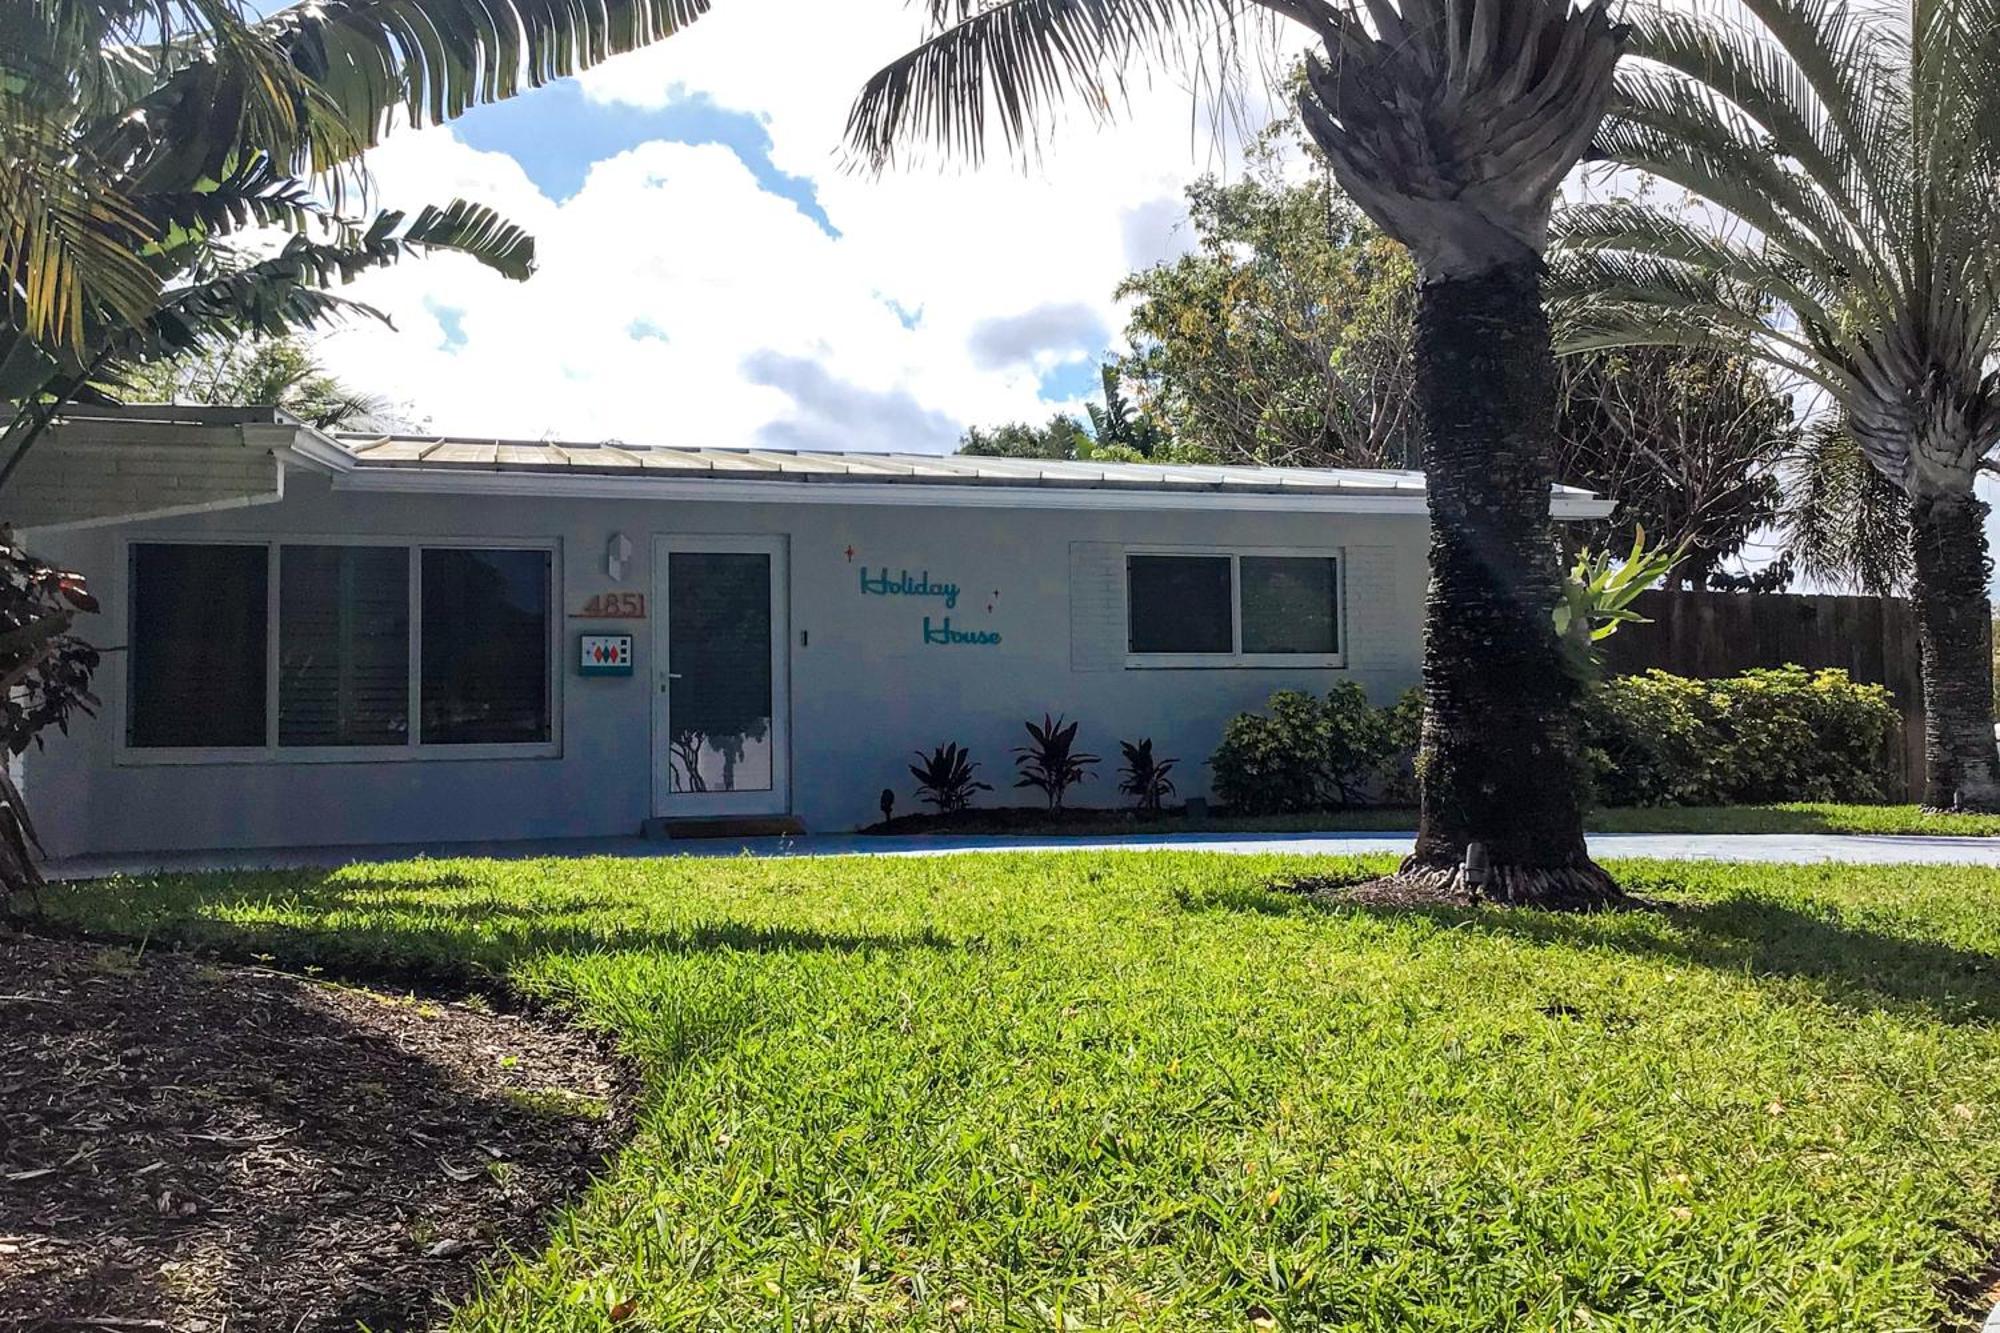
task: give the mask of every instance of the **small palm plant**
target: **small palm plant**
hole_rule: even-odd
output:
[[[1098,755],[1076,752],[1074,745],[1079,723],[1065,723],[1061,715],[1051,719],[1047,714],[1039,727],[1031,721],[1024,723],[1033,743],[1015,749],[1017,768],[1021,771],[1015,787],[1035,787],[1044,792],[1050,810],[1062,810],[1064,794],[1069,787],[1089,778],[1088,768],[1100,761]]]
[[[1640,594],[1665,577],[1682,558],[1685,548],[1646,547],[1644,527],[1635,527],[1632,549],[1623,560],[1615,560],[1609,552],[1580,551],[1564,586],[1562,599],[1553,610],[1554,622],[1572,670],[1593,677],[1600,662],[1594,645],[1614,634],[1621,624],[1649,622],[1632,607]]]
[[[942,814],[968,809],[973,792],[993,790],[990,785],[974,778],[979,765],[969,759],[969,750],[948,742],[927,755],[920,751],[915,752],[920,762],[908,768],[918,783],[916,795]],[[885,805],[885,819],[893,801]]]
[[[1168,775],[1178,762],[1176,758],[1155,759],[1151,737],[1135,743],[1120,741],[1120,747],[1126,762],[1121,771],[1120,791],[1135,798],[1136,806],[1143,811],[1158,812],[1165,798],[1176,793],[1176,786]]]

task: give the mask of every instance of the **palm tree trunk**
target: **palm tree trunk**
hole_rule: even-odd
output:
[[[1494,901],[1595,908],[1621,897],[1613,881],[1587,854],[1583,830],[1583,770],[1574,722],[1582,684],[1566,665],[1552,619],[1562,577],[1550,512],[1554,449],[1555,367],[1539,286],[1539,260],[1523,260],[1471,277],[1426,280],[1419,294],[1415,351],[1431,533],[1424,655],[1421,815],[1417,845],[1397,876],[1436,889],[1468,890]],[[1466,867],[1468,847],[1477,843],[1490,863],[1482,884]]]
[[[2000,758],[1996,758],[1993,706],[1992,614],[1988,585],[1990,571],[1983,526],[1988,507],[1967,488],[1915,496],[1911,504],[1914,603],[1920,638],[1925,712],[1926,806],[1951,809],[2000,810]]]

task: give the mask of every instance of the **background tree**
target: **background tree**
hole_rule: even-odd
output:
[[[1316,150],[1305,148],[1311,170],[1304,179],[1284,154],[1300,134],[1295,121],[1263,135],[1244,178],[1226,186],[1208,178],[1188,190],[1197,253],[1129,275],[1118,292],[1137,299],[1127,331],[1133,349],[1121,366],[1172,438],[1174,455],[1186,461],[1334,467],[1416,466],[1414,343],[1417,277],[1406,251],[1367,222],[1328,178]],[[1782,556],[1752,572],[1728,568],[1757,534],[1780,519],[1784,475],[1804,446],[1787,397],[1753,359],[1708,349],[1645,348],[1573,355],[1558,360],[1556,479],[1595,490],[1619,502],[1612,520],[1564,526],[1565,539],[1606,549],[1627,547],[1636,526],[1689,555],[1674,576],[1691,587],[1764,588],[1782,586],[1794,562]]]
[[[1285,150],[1299,132],[1295,120],[1262,136],[1240,180],[1225,184],[1208,177],[1186,191],[1195,252],[1127,276],[1116,295],[1134,302],[1126,333],[1134,350],[1121,364],[1149,412],[1166,422],[1177,446],[1224,462],[1309,467],[1413,467],[1417,451],[1414,361],[1416,272],[1406,250],[1371,226],[1322,168],[1305,184],[1285,179]]]
[[[1041,427],[1025,422],[1013,422],[989,429],[970,427],[962,435],[957,452],[965,455],[1062,460],[1088,455],[1091,440],[1079,423],[1066,413],[1057,412]]]
[[[1911,522],[1912,585],[1923,656],[1928,805],[2000,808],[2000,756],[1995,752],[1988,556],[1975,480],[2000,447],[2000,230],[2000,6],[1992,0],[1924,0],[1906,8],[1849,7],[1816,0],[1753,0],[1706,18],[1654,6],[1634,9],[1636,61],[1620,74],[1617,106],[1598,141],[1608,159],[1684,191],[1699,207],[1674,210],[1640,198],[1582,207],[1565,215],[1560,286],[1581,348],[1655,341],[1748,347],[1827,395],[1862,454],[1905,495]]]
[[[1093,456],[1136,461],[1150,459],[1169,452],[1170,443],[1151,412],[1132,402],[1125,391],[1123,367],[1115,360],[1100,366],[1100,378],[1104,404],[1086,403],[1093,440]]]
[[[1382,231],[1407,246],[1419,270],[1415,362],[1432,540],[1426,631],[1421,813],[1417,847],[1399,874],[1410,888],[1451,893],[1467,887],[1508,901],[1594,905],[1616,896],[1615,884],[1590,859],[1583,840],[1581,762],[1574,718],[1577,684],[1564,669],[1552,616],[1562,578],[1549,511],[1553,467],[1554,363],[1540,286],[1548,219],[1559,184],[1587,148],[1610,94],[1620,35],[1601,4],[1573,11],[1568,0],[1368,0],[1365,12],[1326,0],[1262,0],[1261,10],[1307,26],[1327,57],[1310,56],[1300,114],[1344,191]],[[976,155],[992,122],[1015,147],[1033,142],[1037,117],[1059,96],[1076,92],[1090,108],[1112,107],[1122,66],[1135,56],[1170,54],[1177,39],[1232,24],[1240,6],[1196,0],[928,0],[936,35],[870,79],[849,116],[850,139],[878,165],[912,137]]]
[[[342,383],[319,364],[309,347],[299,339],[287,337],[202,347],[175,357],[134,366],[124,374],[118,386],[121,396],[133,401],[187,404],[275,406],[321,430],[363,430],[386,425],[391,409],[385,399]]]
[[[1673,584],[1697,589],[1768,590],[1785,587],[1794,563],[1788,548],[1762,568],[1732,573],[1726,566],[1759,534],[1776,525],[1784,508],[1783,474],[1803,445],[1789,396],[1779,391],[1753,359],[1723,350],[1645,347],[1560,358],[1557,478],[1617,500],[1618,508],[1611,520],[1567,527],[1567,536],[1599,549],[1621,549],[1639,526],[1666,548],[1683,552],[1670,577]]]

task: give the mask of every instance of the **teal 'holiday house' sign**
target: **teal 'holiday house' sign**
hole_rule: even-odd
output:
[[[863,596],[903,597],[935,599],[948,612],[956,609],[961,591],[959,583],[943,580],[933,580],[928,569],[913,575],[905,568],[892,573],[887,566],[874,570],[863,564],[860,570],[860,590]],[[922,642],[935,646],[996,646],[1002,642],[1001,633],[992,630],[955,627],[949,614],[936,619],[927,614],[921,620]]]

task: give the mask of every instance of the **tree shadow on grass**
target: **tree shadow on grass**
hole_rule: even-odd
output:
[[[1753,977],[1798,978],[1818,983],[1826,999],[1860,1011],[1913,1004],[1947,1024],[1991,1023],[2000,1018],[2000,958],[1935,940],[1894,934],[1843,920],[1830,907],[1820,914],[1752,893],[1711,901],[1657,901],[1645,912],[1655,920],[1623,923],[1610,919],[1507,910],[1478,913],[1479,926],[1545,942],[1573,944],[1643,953]]]
[[[1326,901],[1257,887],[1179,897],[1188,910],[1233,910],[1275,915],[1337,912],[1394,920],[1421,916],[1453,929],[1661,958],[1754,978],[1791,978],[1815,982],[1828,1000],[1862,1012],[1893,1006],[1914,1006],[1951,1025],[2000,1022],[2000,957],[1935,940],[1889,933],[1842,919],[1832,907],[1815,912],[1747,891],[1717,900],[1651,900],[1630,912],[1577,914],[1514,908],[1386,907]]]
[[[640,954],[805,953],[862,954],[919,950],[946,952],[967,946],[932,927],[892,932],[854,932],[717,919],[653,926],[612,915],[585,892],[540,900],[508,897],[462,875],[439,880],[374,879],[345,874],[301,877],[268,897],[294,920],[273,920],[233,912],[245,902],[242,882],[226,877],[180,880],[151,898],[141,889],[130,907],[94,900],[95,885],[76,885],[46,899],[48,930],[96,940],[149,941],[199,949],[221,958],[321,970],[352,980],[450,992],[470,990],[497,996],[495,983],[524,960],[548,954]],[[453,890],[489,888],[490,896],[463,899],[425,893],[431,887]]]

